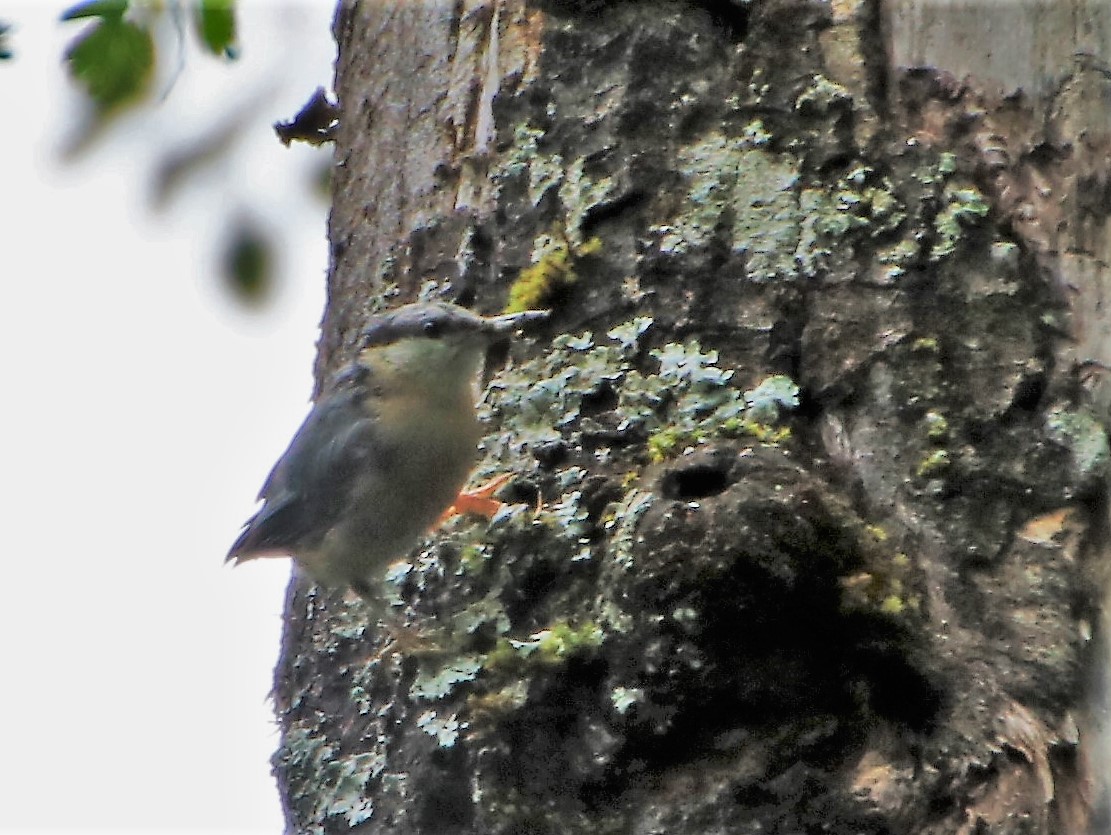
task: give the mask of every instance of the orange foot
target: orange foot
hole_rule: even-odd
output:
[[[440,523],[444,522],[456,515],[471,514],[481,515],[489,518],[493,516],[503,507],[503,503],[493,498],[493,494],[513,478],[512,472],[498,476],[471,491],[462,490],[453,503],[441,516]]]

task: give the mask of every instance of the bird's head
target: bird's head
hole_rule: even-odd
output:
[[[413,303],[375,316],[361,333],[357,363],[370,371],[375,379],[391,387],[398,384],[431,392],[441,390],[448,394],[472,383],[488,346],[500,338],[504,338],[523,325],[546,318],[547,311],[533,311],[486,317],[448,302]]]

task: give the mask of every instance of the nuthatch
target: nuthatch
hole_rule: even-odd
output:
[[[476,377],[489,344],[528,322],[547,317],[542,310],[486,318],[449,303],[417,303],[376,316],[362,332],[355,360],[334,377],[326,393],[319,399],[266,480],[259,496],[263,503],[229,551],[227,559],[239,562],[266,556],[292,556],[312,578],[323,585],[348,586],[373,599],[387,564],[403,556],[452,504],[474,464],[481,432],[475,409]]]

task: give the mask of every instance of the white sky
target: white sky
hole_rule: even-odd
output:
[[[310,149],[279,146],[268,124],[293,114],[317,85],[331,83],[331,2],[303,2],[299,5],[247,4],[240,17],[241,61],[229,66],[193,53],[163,103],[126,124],[94,153],[70,165],[58,156],[75,106],[59,62],[65,44],[82,25],[56,22],[66,4],[0,3],[0,18],[14,23],[15,61],[0,65],[2,221],[0,225],[0,377],[7,392],[0,434],[0,485],[5,537],[0,714],[4,720],[0,830],[179,830],[281,832],[282,820],[267,761],[277,742],[267,698],[277,654],[282,600],[289,569],[284,559],[232,569],[221,562],[267,472],[306,411],[325,271],[324,206],[305,189]],[[240,204],[253,206],[285,239],[283,286],[274,304],[262,313],[238,310],[221,288],[211,260],[221,226]],[[147,193],[155,153],[204,130],[216,115],[238,109],[254,118],[236,153],[161,215],[151,214]]]

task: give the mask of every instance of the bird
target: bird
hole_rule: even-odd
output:
[[[475,407],[478,375],[489,345],[523,326],[547,318],[547,311],[534,310],[486,317],[450,302],[411,303],[373,316],[359,335],[353,360],[334,375],[266,479],[258,497],[262,503],[228,551],[227,561],[238,564],[258,558],[288,556],[318,584],[328,587],[350,587],[369,601],[379,601],[386,566],[405,556],[456,500],[475,462],[481,430]],[[492,482],[484,492],[489,496],[498,483]]]

